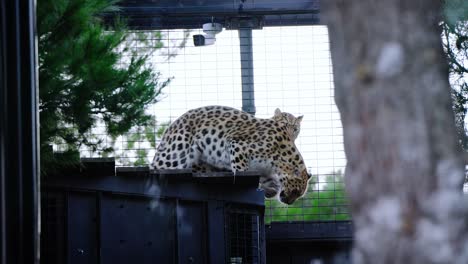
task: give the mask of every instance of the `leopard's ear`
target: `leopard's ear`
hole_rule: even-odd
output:
[[[300,123],[301,123],[301,122],[303,118],[303,115],[300,116],[299,115],[296,119],[298,120],[295,122]]]
[[[274,117],[280,116],[282,112],[280,112],[282,111],[278,108],[277,107],[274,113]]]

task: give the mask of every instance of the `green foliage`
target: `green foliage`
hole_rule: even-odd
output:
[[[465,123],[465,118],[467,113],[468,93],[468,32],[468,2],[463,0],[445,0],[444,9],[445,21],[441,24],[443,32],[442,33],[444,50],[446,54],[449,67],[450,81],[452,88],[451,92],[457,130],[459,137],[460,143],[464,150],[468,152],[468,138]]]
[[[136,161],[132,164],[135,166],[142,166],[148,164],[148,161],[146,160],[147,154],[147,150],[145,149],[137,149],[136,151],[137,153],[137,157]]]
[[[126,31],[123,23],[117,20],[112,27],[107,28],[97,14],[116,9],[113,5],[116,1],[96,0],[73,1],[69,0],[38,0],[37,12],[39,59],[40,138],[41,154],[41,166],[44,173],[63,163],[48,151],[51,144],[64,145],[66,152],[76,153],[82,145],[105,154],[111,152],[113,148],[106,148],[101,140],[90,132],[101,122],[105,128],[105,132],[114,139],[136,126],[143,126],[151,122],[152,117],[145,113],[147,106],[155,102],[162,89],[168,84],[169,80],[161,80],[159,73],[149,66],[148,57],[153,51],[162,47],[161,32],[154,32],[152,36]],[[147,48],[134,52],[130,47],[136,41],[147,45],[139,45],[138,48]]]
[[[166,128],[169,126],[170,122],[165,122],[158,124],[154,118],[147,123],[141,126],[137,126],[132,128],[129,132],[122,136],[121,140],[124,142],[123,149],[117,153],[116,157],[116,162],[121,165],[130,166],[143,166],[149,164],[151,160],[148,160],[148,149],[155,149],[157,144],[156,140],[161,138]],[[116,141],[111,144],[115,147]]]
[[[267,223],[275,221],[307,221],[316,220],[324,221],[349,220],[350,218],[347,199],[345,194],[343,178],[341,171],[337,171],[332,173],[326,177],[326,183],[319,191],[315,184],[318,182],[318,176],[313,176],[313,179],[310,181],[308,190],[306,195],[291,205],[286,205],[281,203],[275,199],[266,200],[265,222]]]
[[[444,3],[444,11],[445,23],[449,24],[449,25],[453,26],[460,22],[461,21],[465,21],[468,17],[468,2],[465,0],[445,0]]]

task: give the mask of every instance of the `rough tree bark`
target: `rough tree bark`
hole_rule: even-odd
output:
[[[322,18],[329,26],[335,85],[335,99],[341,114],[344,134],[345,150],[348,161],[346,172],[346,185],[356,230],[353,257],[355,263],[468,263],[467,203],[461,192],[464,173],[451,107],[447,68],[442,50],[439,28],[441,1],[407,0],[362,0],[358,1],[340,0],[322,1]]]

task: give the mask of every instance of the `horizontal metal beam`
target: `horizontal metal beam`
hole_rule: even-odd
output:
[[[233,17],[204,16],[194,17],[151,16],[147,17],[137,16],[130,16],[122,13],[121,16],[125,17],[129,28],[135,30],[158,30],[181,29],[200,29],[204,23],[214,22],[222,24],[227,29],[236,29],[236,26],[233,22]],[[259,17],[259,26],[254,28],[281,26],[297,26],[316,25],[321,24],[320,21],[319,14],[292,14],[288,15],[267,15]],[[110,24],[113,20],[113,16],[106,16],[105,21]]]
[[[119,3],[120,10],[116,12],[103,14],[105,21],[112,22],[116,16],[124,17],[128,25],[131,29],[145,30],[156,30],[181,28],[188,29],[201,28],[201,24],[213,21],[222,24],[229,29],[232,18],[254,17],[261,21],[261,26],[278,26],[311,25],[319,24],[319,0],[290,0],[286,1],[260,0],[247,0],[221,1],[217,0],[185,1],[175,1],[171,0],[157,1],[145,1],[127,0]]]
[[[122,12],[133,14],[145,15],[168,16],[195,16],[206,15],[210,16],[217,15],[259,15],[282,14],[290,14],[317,13],[319,10],[319,1],[317,0],[253,0],[232,0],[228,1],[214,0],[187,0],[183,1],[165,0],[154,1],[150,0],[125,0],[119,3]]]
[[[266,229],[266,238],[269,242],[280,241],[298,241],[326,239],[329,240],[353,240],[353,226],[351,221],[300,221],[296,222],[292,221],[290,222],[272,222]]]
[[[227,196],[231,202],[248,204],[253,205],[264,206],[264,191],[257,189],[260,175],[246,175],[239,177],[229,177],[222,173],[218,174],[212,173],[213,177],[201,177],[197,176],[193,177],[182,171],[179,176],[177,171],[167,172],[167,174],[148,174],[148,170],[142,168],[134,170],[128,169],[117,170],[117,176],[108,174],[95,174],[91,176],[86,173],[74,173],[66,172],[66,174],[45,177],[41,183],[42,190],[66,190],[80,192],[105,192],[118,193],[124,195],[147,197],[163,197],[182,198],[186,200],[200,201],[213,200],[225,200]],[[163,186],[156,194],[150,185]]]

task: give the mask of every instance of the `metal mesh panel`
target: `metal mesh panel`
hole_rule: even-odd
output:
[[[65,197],[63,193],[49,192],[43,192],[41,196],[41,239],[40,243],[45,246],[41,246],[41,263],[48,264],[59,264],[66,263],[65,249],[66,245],[65,241],[66,225],[66,212]]]
[[[255,97],[258,117],[270,117],[276,108],[298,115],[305,115],[301,124],[301,131],[296,143],[313,178],[310,182],[307,195],[292,205],[287,206],[272,199],[266,201],[266,222],[275,221],[306,220],[345,220],[349,218],[347,204],[344,192],[343,178],[342,174],[346,162],[343,149],[342,129],[339,113],[334,102],[333,77],[327,28],[323,26],[298,26],[294,27],[265,28],[254,32]]]
[[[242,95],[240,91],[241,81],[239,41],[236,31],[224,31],[217,35],[216,45],[201,47],[195,47],[192,40],[193,35],[204,33],[200,30],[182,30],[148,31],[138,32],[146,37],[145,43],[134,41],[130,46],[128,53],[151,54],[149,66],[155,69],[161,74],[160,80],[172,79],[170,83],[162,92],[156,104],[149,107],[147,113],[155,116],[153,126],[135,128],[125,135],[113,140],[105,134],[105,126],[98,126],[93,132],[93,136],[102,140],[109,146],[113,146],[116,152],[109,154],[116,157],[116,166],[141,165],[148,164],[154,155],[156,146],[159,142],[159,138],[167,124],[174,120],[188,110],[205,105],[225,105],[240,108],[242,104],[241,99]],[[86,148],[82,148],[81,155],[87,157],[99,157],[103,154]],[[121,66],[125,66],[128,59],[124,55]],[[163,47],[157,49],[153,47]]]
[[[227,263],[232,264],[256,264],[261,263],[261,247],[260,234],[262,226],[257,212],[243,209],[232,209],[231,207],[226,215],[226,229]]]
[[[307,196],[288,207],[273,200],[266,200],[266,222],[292,220],[344,220],[349,218],[343,185],[343,175],[345,162],[340,116],[334,102],[333,85],[333,77],[329,47],[328,32],[326,26],[289,26],[287,27],[266,27],[260,30],[253,30],[253,57],[256,116],[263,118],[271,118],[276,108],[297,115],[304,115],[299,136],[296,143],[312,176]],[[150,127],[136,128],[126,135],[111,141],[105,134],[103,128],[97,129],[94,136],[103,138],[106,143],[115,148],[115,153],[109,154],[115,156],[117,165],[144,165],[150,162],[165,126],[190,109],[207,105],[225,105],[241,109],[242,105],[242,90],[239,34],[237,30],[224,30],[216,36],[216,44],[211,46],[195,47],[192,40],[193,34],[202,34],[201,30],[182,30],[152,31],[142,32],[150,36],[145,44],[133,43],[131,51],[145,53],[152,52],[150,66],[161,72],[161,79],[173,78],[171,82],[163,91],[158,103],[148,109],[148,113],[155,116],[154,122]],[[103,154],[83,149],[82,156],[98,157]],[[148,42],[150,47],[164,47],[154,50],[148,49]]]

